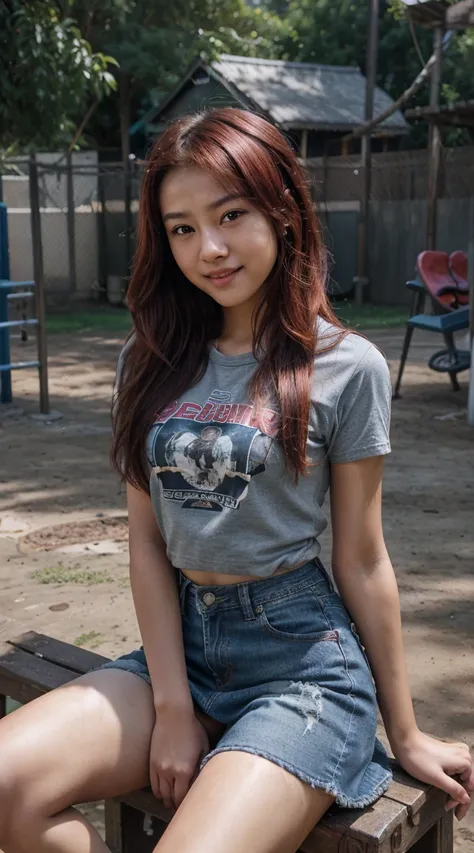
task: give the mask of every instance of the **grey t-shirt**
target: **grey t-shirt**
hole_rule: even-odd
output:
[[[291,471],[285,471],[283,453],[275,437],[278,416],[275,405],[265,409],[261,432],[248,401],[247,387],[258,362],[251,353],[228,357],[211,347],[207,370],[200,381],[159,415],[147,438],[147,456],[151,467],[150,482],[152,505],[172,564],[181,569],[269,577],[279,569],[294,567],[317,556],[321,550],[318,539],[328,523],[321,508],[330,483],[330,465],[390,453],[389,435],[391,384],[387,362],[375,346],[352,332],[331,350],[315,356],[307,448],[307,457],[314,464],[295,486]],[[318,327],[320,345],[325,347],[337,330],[320,319]]]

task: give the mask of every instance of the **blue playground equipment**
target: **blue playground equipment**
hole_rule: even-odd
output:
[[[445,347],[432,355],[428,363],[430,368],[435,371],[448,374],[454,391],[458,391],[460,387],[457,378],[457,374],[471,367],[471,351],[458,349],[454,340],[454,333],[469,329],[470,319],[469,294],[467,282],[453,275],[453,270],[449,270],[449,259],[447,253],[436,251],[424,251],[417,257],[418,280],[411,280],[406,283],[407,288],[412,291],[412,304],[407,324],[398,373],[393,395],[394,399],[400,398],[400,388],[412,336],[415,328],[440,334],[444,341]],[[428,297],[433,313],[424,313],[425,302]],[[456,252],[454,260],[459,260],[460,252]]]
[[[7,209],[6,205],[0,201],[0,404],[13,402],[11,375],[11,371],[16,369],[39,368],[40,386],[40,409],[43,414],[49,413],[49,405],[47,385],[46,354],[44,335],[44,325],[36,318],[16,320],[9,320],[9,305],[17,300],[21,300],[23,304],[28,300],[33,300],[37,305],[38,299],[36,282],[30,281],[14,282],[10,280],[8,244]],[[23,361],[12,363],[10,352],[10,328],[19,327],[23,330],[25,326],[37,326],[38,359],[33,361]],[[44,358],[40,357],[44,352]]]

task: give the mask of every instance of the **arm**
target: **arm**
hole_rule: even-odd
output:
[[[373,457],[358,461],[331,465],[331,508],[333,539],[332,561],[334,577],[342,597],[362,639],[376,683],[379,705],[393,753],[408,772],[447,791],[458,807],[456,814],[460,820],[469,808],[470,799],[467,790],[474,790],[474,774],[468,748],[462,744],[446,744],[421,733],[416,724],[409,687],[403,645],[399,597],[396,580],[383,537],[381,503],[383,457]],[[464,787],[450,777],[459,773]]]
[[[193,706],[187,678],[184,654],[178,593],[177,573],[168,560],[164,543],[155,518],[149,495],[128,484],[127,495],[129,519],[130,580],[135,609],[152,682],[155,711],[160,712],[168,708],[185,713],[193,714]]]
[[[130,577],[133,599],[151,678],[156,719],[150,749],[150,781],[154,794],[168,806],[178,807],[186,795],[200,760],[210,747],[206,731],[195,715],[187,677],[181,623],[176,569],[172,567],[166,556],[165,545],[156,522],[149,495],[127,484],[129,518]]]

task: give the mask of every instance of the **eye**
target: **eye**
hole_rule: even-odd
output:
[[[183,236],[190,231],[192,231],[192,227],[185,225],[181,225],[174,228],[173,228],[171,233],[179,236]],[[184,233],[179,229],[189,229],[189,231]]]
[[[230,217],[229,221],[233,222],[234,221],[235,221],[247,212],[243,210],[233,210],[226,213],[223,217],[223,221],[227,218],[225,217]]]

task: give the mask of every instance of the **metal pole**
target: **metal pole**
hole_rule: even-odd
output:
[[[426,240],[426,248],[432,250],[436,248],[437,214],[437,201],[441,155],[441,129],[434,121],[430,126],[428,148],[428,166],[429,170],[428,185],[427,225]],[[435,63],[431,77],[430,98],[430,107],[439,107],[442,69],[442,52],[444,31],[442,27],[436,27],[434,34],[434,40],[433,51],[435,55]]]
[[[300,157],[305,165],[307,159],[308,141],[308,133],[307,129],[303,129],[301,136],[300,153]]]
[[[131,206],[132,182],[130,157],[127,157],[124,161],[124,195],[125,217],[125,267],[126,287],[127,289],[130,276],[131,258],[132,254],[131,249],[131,239],[133,223],[132,217]]]
[[[35,301],[36,309],[36,314],[39,324],[36,328],[37,347],[39,366],[40,400],[40,414],[50,414],[48,387],[47,362],[47,353],[45,317],[44,277],[41,226],[37,164],[34,155],[31,155],[29,162],[29,193],[30,199],[34,278],[36,283],[36,297]]]
[[[363,179],[363,193],[361,198],[358,237],[358,275],[355,281],[355,295],[357,304],[361,304],[363,300],[363,288],[369,284],[369,225],[371,182],[371,134],[364,133],[361,140],[361,160]],[[366,73],[366,87],[364,121],[368,122],[373,118],[377,65],[379,18],[379,6],[380,0],[370,0],[369,11],[369,28]]]
[[[67,227],[68,249],[69,275],[69,293],[74,294],[77,288],[76,265],[75,232],[75,214],[74,191],[74,180],[72,162],[72,154],[68,150],[67,157],[66,185],[67,197]]]
[[[2,202],[0,202],[0,278],[6,281],[10,281],[10,272],[8,246],[8,229],[7,206]],[[11,403],[13,398],[12,395],[12,389],[11,370],[0,371],[0,403]],[[0,328],[0,367],[11,364],[9,328]],[[0,289],[0,322],[8,322],[8,289],[4,287]]]
[[[106,219],[106,198],[104,182],[105,178],[99,167],[98,182],[98,193],[99,207],[97,215],[98,253],[98,273],[99,289],[98,298],[100,302],[107,302],[107,275],[108,271],[107,264],[108,253]]]

